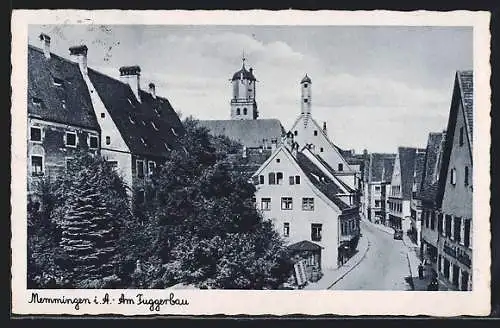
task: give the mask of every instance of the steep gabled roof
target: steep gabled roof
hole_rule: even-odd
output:
[[[343,193],[342,189],[333,181],[326,175],[310,160],[306,156],[300,152],[298,152],[296,158],[298,164],[304,173],[315,187],[319,189],[323,194],[342,210],[343,210],[351,207],[340,199],[337,195]]]
[[[391,166],[391,159],[393,163],[396,156],[395,154],[379,153],[370,153],[369,177],[369,182],[380,182],[384,181],[383,177],[388,175],[387,169],[390,169],[391,178],[392,176],[392,170],[393,164]],[[388,164],[385,160],[389,160]]]
[[[423,176],[425,160],[426,153],[427,152],[419,150],[421,151],[417,151],[415,161],[414,175],[413,182],[415,184],[416,188],[415,192],[418,194],[420,190],[422,177]]]
[[[172,149],[179,149],[178,137],[184,134],[184,129],[180,120],[168,101],[160,97],[153,98],[149,93],[140,90],[139,95],[142,101],[139,102],[128,84],[122,82],[89,68],[88,74],[91,81],[129,148],[132,153],[144,155],[166,157],[170,152],[165,145]]]
[[[224,135],[240,143],[248,148],[258,148],[262,146],[265,140],[270,147],[273,139],[274,139],[278,142],[280,141],[285,132],[279,120],[277,119],[257,119],[255,120],[200,120],[199,125],[208,129],[213,136]]]
[[[430,133],[428,139],[425,158],[423,170],[420,185],[420,189],[417,198],[425,201],[434,202],[436,197],[438,175],[439,173],[439,165],[438,160],[441,155],[442,151],[441,144],[446,133]]]
[[[447,126],[440,172],[436,198],[436,205],[441,206],[445,188],[450,158],[453,145],[454,136],[456,125],[458,115],[462,115],[459,110],[461,106],[464,110],[464,119],[467,129],[467,143],[469,146],[471,163],[473,163],[472,151],[473,147],[473,71],[456,71],[455,79],[449,117]]]
[[[401,175],[401,191],[403,199],[410,199],[412,193],[413,177],[417,156],[417,151],[425,151],[420,149],[407,147],[399,147],[398,149],[400,165]]]
[[[383,169],[382,182],[391,182],[394,167],[395,159],[395,154],[391,154],[391,156],[384,158],[383,163]]]
[[[315,154],[311,152],[315,158],[317,158],[320,163],[333,175],[335,176],[338,172],[335,171],[320,155],[316,154]],[[338,181],[347,191],[351,193],[355,192],[356,191],[352,188],[346,183],[340,179],[338,179]]]
[[[45,58],[43,51],[28,44],[28,95],[27,108],[29,116],[39,118],[44,120],[93,129],[99,131],[100,129],[95,116],[90,96],[86,85],[80,72],[79,65],[52,53],[49,59]]]

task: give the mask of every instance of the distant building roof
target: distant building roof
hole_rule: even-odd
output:
[[[325,174],[310,160],[305,155],[298,151],[296,158],[298,164],[302,170],[313,184],[318,189],[336,205],[338,206],[340,210],[345,210],[351,207],[336,195],[343,193],[340,187]]]
[[[373,153],[368,156],[370,156],[369,173],[368,171],[369,177],[369,182],[375,182],[390,181],[392,176],[392,170],[395,157],[396,159],[396,154],[380,153]],[[383,179],[388,177],[389,176],[388,180]],[[390,176],[388,175],[390,170]]]
[[[471,143],[471,147],[472,149],[473,126],[473,73],[472,69],[467,71],[457,71],[457,78],[461,93],[461,98],[465,113],[466,119],[467,129]]]
[[[306,74],[303,78],[300,83],[302,84],[303,83],[311,83],[311,81],[310,77]]]
[[[29,117],[36,117],[44,120],[98,130],[100,130],[93,108],[90,96],[86,85],[80,72],[78,64],[53,54],[49,58],[45,58],[43,51],[28,44],[28,97],[27,107]]]
[[[333,175],[337,174],[338,172],[335,171],[320,155],[316,154],[313,153],[313,154],[324,167]],[[347,190],[352,193],[353,192],[355,192],[356,191],[352,188],[346,183],[340,179],[338,179],[338,182]]]
[[[213,136],[224,135],[240,143],[248,148],[260,148],[265,142],[270,146],[273,139],[275,139],[278,143],[285,132],[279,120],[275,119],[257,119],[255,120],[200,120],[199,125],[207,128]]]
[[[442,149],[441,145],[445,137],[445,133],[430,133],[428,139],[424,164],[421,180],[419,193],[417,194],[417,198],[427,201],[434,202],[436,197],[437,186],[437,182],[439,174],[439,159],[442,154]]]
[[[115,79],[89,68],[88,73],[90,79],[120,132],[131,151],[137,154],[166,157],[171,152],[166,148],[173,149],[178,149],[179,145],[177,139],[180,136],[184,134],[184,129],[180,120],[168,101],[164,98],[160,97],[153,98],[149,93],[140,90],[139,95],[142,101],[139,102],[128,84]]]

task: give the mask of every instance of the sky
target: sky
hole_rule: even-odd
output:
[[[260,118],[278,118],[286,130],[291,128],[300,111],[300,81],[307,72],[312,81],[312,115],[319,124],[326,122],[330,139],[341,148],[373,152],[396,152],[399,145],[425,148],[429,132],[437,132],[446,129],[455,72],[473,68],[473,40],[471,27],[295,26],[259,26],[165,25],[161,26],[141,25],[30,25],[28,43],[39,47],[39,34],[43,32],[51,36],[51,51],[69,59],[68,47],[84,44],[88,47],[88,66],[114,77],[119,78],[119,67],[137,65],[141,66],[141,86],[145,91],[150,82],[156,83],[156,94],[167,98],[182,118],[190,116],[200,119],[229,119],[232,88],[229,79],[241,68],[243,51],[247,68],[252,66],[257,80],[256,95]]]

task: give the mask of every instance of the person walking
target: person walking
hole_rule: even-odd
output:
[[[422,264],[422,262],[421,262],[418,267],[418,275],[420,280],[422,280],[424,277],[424,268]]]

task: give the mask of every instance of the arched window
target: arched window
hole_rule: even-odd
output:
[[[236,111],[236,115],[240,115],[240,108],[237,108]]]
[[[272,185],[276,184],[276,178],[275,173],[271,172],[270,174],[269,172],[269,184],[273,184]]]
[[[247,115],[247,108],[243,108],[243,115]]]

